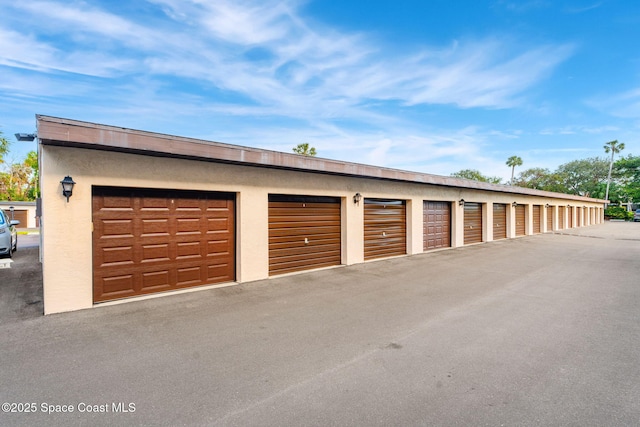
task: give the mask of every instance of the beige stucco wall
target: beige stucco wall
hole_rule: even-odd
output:
[[[391,198],[407,200],[407,254],[414,254],[423,252],[423,200],[448,201],[452,203],[452,247],[463,246],[463,210],[458,200],[483,203],[484,241],[492,241],[492,202],[509,204],[509,237],[515,237],[515,210],[510,206],[514,202],[527,205],[527,234],[532,232],[532,204],[554,206],[554,225],[557,229],[557,207],[564,208],[573,202],[567,200],[402,182],[309,173],[170,158],[156,157],[55,146],[42,146],[41,167],[42,176],[44,305],[46,314],[92,307],[92,186],[111,186],[180,189],[232,192],[236,194],[237,260],[236,272],[238,283],[268,278],[268,197],[269,193],[341,197],[343,225],[342,263],[348,265],[364,262],[364,227],[363,202],[354,205],[353,196],[357,191],[365,198]],[[77,184],[68,203],[61,193],[60,180],[67,175],[71,175]],[[588,205],[599,210],[598,222],[602,216],[601,204],[578,201],[575,206]],[[546,232],[546,210],[542,209],[541,222]]]

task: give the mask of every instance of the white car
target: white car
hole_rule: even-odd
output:
[[[637,209],[634,214],[633,220],[634,222],[639,221],[640,221],[640,209]]]
[[[5,256],[12,257],[13,253],[17,250],[17,232],[15,227],[21,223],[17,220],[9,220],[4,211],[0,209],[0,257]]]

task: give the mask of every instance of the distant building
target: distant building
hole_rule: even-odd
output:
[[[35,228],[39,227],[39,218],[36,217],[36,202],[24,201],[0,201],[0,209],[3,209],[7,213],[9,217],[20,221],[20,225],[16,228]]]

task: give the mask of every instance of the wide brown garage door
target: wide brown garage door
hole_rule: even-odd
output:
[[[565,227],[565,221],[564,223],[565,215],[565,207],[563,206],[558,206],[558,229],[564,229]]]
[[[493,204],[493,240],[506,239],[507,237],[507,204]]]
[[[516,205],[515,209],[516,223],[515,228],[516,236],[525,236],[525,205]]]
[[[275,195],[269,195],[269,274],[274,275],[341,264],[341,211],[339,198],[303,196]]]
[[[464,244],[478,243],[482,242],[482,205],[478,203],[465,202],[464,207]]]
[[[423,251],[447,247],[451,247],[451,222],[450,203],[438,201],[424,201],[423,206]]]
[[[229,193],[214,193],[189,191],[93,187],[93,236],[94,302],[104,301],[197,286],[231,281],[235,280],[234,195]]]
[[[541,233],[541,206],[539,205],[533,205],[533,234],[537,234]]]
[[[406,208],[405,201],[399,200],[364,199],[364,259],[367,260],[384,257],[406,254]]]
[[[546,208],[547,216],[547,232],[549,232],[553,231],[553,206],[549,206]]]

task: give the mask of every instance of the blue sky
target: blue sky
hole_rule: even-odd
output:
[[[329,0],[301,1],[277,0],[28,1],[0,0],[0,130],[14,142],[13,133],[35,131],[35,113],[288,152],[298,143],[309,142],[322,157],[444,175],[468,168],[508,179],[511,171],[504,163],[512,154],[522,157],[525,167],[554,168],[573,159],[605,155],[601,146],[614,138],[626,144],[625,154],[640,154],[640,2],[633,0],[395,0]],[[13,142],[9,159],[18,160],[36,144]]]

